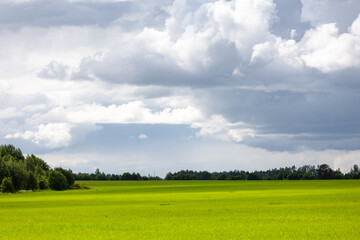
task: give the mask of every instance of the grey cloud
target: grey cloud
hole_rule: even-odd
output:
[[[69,70],[69,67],[63,64],[59,63],[55,61],[52,61],[38,73],[38,77],[43,78],[53,79],[57,79],[61,80],[65,79],[67,75],[67,71]]]
[[[301,0],[302,4],[303,4],[301,17],[303,21],[308,21],[314,26],[321,24],[332,23],[336,23],[339,28],[341,32],[346,32],[348,28],[351,24],[357,17],[360,13],[360,1],[354,0],[348,0],[344,1],[340,0]]]
[[[213,60],[210,66],[204,67],[200,66],[197,72],[190,72],[185,70],[176,64],[173,59],[159,54],[149,53],[145,50],[125,58],[121,55],[121,51],[108,54],[105,58],[99,61],[92,58],[85,58],[80,65],[79,71],[73,73],[72,79],[90,79],[94,75],[102,80],[117,83],[127,83],[139,85],[181,86],[204,87],[211,85],[225,85],[233,83],[232,74],[234,69],[237,67],[239,60],[234,44],[223,41],[210,46],[207,53],[207,57]]]
[[[276,5],[277,19],[272,26],[271,29],[274,34],[283,38],[290,38],[292,29],[296,30],[296,35],[295,33],[294,39],[299,40],[310,26],[307,22],[303,22],[301,19],[302,7],[301,0],[291,0],[293,1],[285,0],[273,0]]]

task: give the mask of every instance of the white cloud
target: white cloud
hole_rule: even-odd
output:
[[[223,116],[219,115],[213,115],[208,120],[201,122],[191,124],[192,128],[199,129],[196,135],[199,137],[213,138],[218,140],[227,141],[241,142],[247,137],[254,137],[255,132],[252,128],[246,127],[244,123],[238,122],[240,123],[229,123]]]
[[[23,116],[23,113],[18,110],[14,107],[9,107],[5,109],[0,109],[0,119],[7,119],[14,118],[18,117]]]
[[[135,101],[120,105],[116,105],[114,104],[106,107],[98,104],[86,104],[61,110],[69,121],[75,123],[144,123],[151,124],[155,123],[174,124],[188,124],[203,119],[201,111],[195,107],[189,106],[182,108],[173,108],[167,107],[160,111],[154,112],[150,108],[146,107],[144,103],[140,101]]]
[[[327,73],[353,67],[360,67],[360,15],[352,24],[347,33],[340,34],[338,29],[334,23],[319,25],[318,27],[308,30],[299,42],[292,40],[281,39],[280,37],[274,37],[272,41],[268,41],[254,46],[251,61],[251,63],[255,63],[263,61],[268,62],[274,62],[278,64],[284,64],[298,68],[304,66],[317,69],[322,72]]]
[[[148,136],[144,134],[140,134],[138,137],[138,139],[143,140],[149,139],[148,138]]]
[[[31,141],[37,144],[45,146],[51,148],[55,148],[68,146],[71,140],[70,127],[67,123],[50,123],[46,124],[42,124],[39,126],[37,131],[26,131],[22,133],[9,134],[4,137],[8,139],[16,138],[20,138]]]
[[[305,50],[301,57],[307,66],[318,69],[324,72],[329,72],[343,69],[351,67],[356,67],[360,66],[360,35],[356,35],[356,25],[359,20],[360,22],[360,15],[354,23],[354,28],[350,28],[350,33],[339,34],[335,24],[326,24],[314,29],[308,31],[303,38],[301,42],[302,45]]]

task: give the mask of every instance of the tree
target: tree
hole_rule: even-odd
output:
[[[102,174],[99,174],[95,176],[95,180],[107,180],[107,178],[105,174],[104,173],[100,173]]]
[[[28,175],[27,188],[33,190],[37,190],[38,188],[38,182],[34,174],[32,173],[34,172],[29,171]]]
[[[50,189],[60,191],[60,190],[64,190],[68,189],[69,186],[66,178],[63,174],[62,172],[58,171],[50,171],[48,181]]]
[[[247,180],[260,180],[260,178],[257,174],[253,173],[251,173],[247,176]]]
[[[299,180],[300,179],[299,175],[295,172],[290,173],[287,177],[287,180]]]
[[[217,178],[217,180],[226,180],[227,178],[227,174],[225,173],[221,173]]]
[[[62,168],[58,167],[53,170],[61,172],[66,178],[68,185],[69,186],[73,185],[75,181],[75,179],[74,175],[70,169],[68,170],[66,170]]]
[[[1,145],[0,148],[0,157],[6,156],[9,155],[13,157],[16,161],[23,161],[25,159],[20,149],[18,148],[16,148],[12,145]]]
[[[10,177],[6,177],[4,178],[3,178],[1,186],[1,192],[6,193],[14,193],[15,191],[12,181]]]
[[[39,189],[43,190],[48,188],[48,186],[46,180],[43,180],[43,179],[39,181]]]
[[[320,179],[330,179],[334,178],[334,171],[328,166],[330,165],[324,164],[320,164],[322,165],[318,165],[317,170],[318,175]]]
[[[25,162],[27,170],[27,171],[31,171],[35,174],[42,175],[46,175],[46,171],[47,173],[50,169],[49,165],[46,162],[32,154],[31,155],[27,155],[26,159],[25,157]]]
[[[2,182],[3,178],[9,176],[10,174],[9,170],[6,164],[5,165],[5,161],[0,157],[0,182]]]
[[[16,192],[17,191],[21,189],[26,189],[27,185],[27,180],[28,176],[25,165],[23,161],[16,161],[11,155],[9,159],[6,163],[7,167],[9,171],[9,176],[11,176],[11,179]]]

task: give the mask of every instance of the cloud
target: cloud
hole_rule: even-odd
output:
[[[89,147],[105,144],[93,137],[90,145],[85,144],[87,137],[103,133],[105,139],[115,133],[106,130],[108,125],[125,126],[135,125],[138,130],[126,135],[126,141],[142,145],[153,144],[160,134],[156,131],[147,131],[154,125],[183,127],[181,138],[204,144],[203,151],[215,144],[228,144],[237,149],[238,144],[275,151],[289,152],[322,151],[319,156],[329,149],[357,150],[360,142],[359,83],[359,36],[360,22],[358,3],[354,1],[316,0],[312,1],[260,0],[201,0],[109,1],[46,1],[0,2],[0,135],[9,137],[0,139],[3,143],[14,142],[44,152],[50,152],[53,148],[70,149],[75,154]],[[151,137],[151,141],[130,141],[128,135],[137,137],[143,133]],[[144,164],[144,154],[131,158]],[[169,136],[160,146],[170,148]],[[233,157],[228,166],[236,166],[237,160]],[[174,144],[182,147],[185,153],[189,145]],[[202,159],[206,157],[194,150]],[[156,153],[149,161],[155,161]],[[217,153],[225,151],[219,147]]]
[[[144,123],[151,124],[155,123],[172,124],[188,124],[203,119],[201,112],[197,109],[191,106],[187,106],[186,108],[175,108],[173,109],[169,107],[165,108],[161,111],[155,112],[148,108],[140,101],[135,101],[120,105],[111,105],[106,107],[97,104],[83,105],[66,109],[59,109],[59,111],[64,113],[64,114],[69,121],[75,123]]]
[[[302,5],[301,17],[302,21],[309,21],[314,28],[320,25],[331,23],[336,23],[339,28],[343,31],[346,31],[348,27],[352,22],[358,15],[360,11],[360,2],[355,0],[337,1],[339,0],[301,0]]]
[[[141,134],[137,137],[141,140],[145,140],[148,139],[148,136],[144,134]]]
[[[278,64],[285,64],[295,68],[308,67],[317,69],[325,73],[342,70],[348,68],[360,66],[360,14],[352,24],[347,33],[339,34],[339,30],[334,23],[320,25],[313,29],[308,30],[300,41],[288,40],[277,37],[270,41],[255,45],[253,48],[253,52],[251,62],[254,63],[261,61],[271,62],[274,61]]]
[[[43,145],[50,148],[56,148],[68,146],[71,140],[70,127],[67,123],[49,123],[47,124],[42,124],[39,126],[37,131],[28,131],[21,133],[9,134],[5,136],[6,139],[19,138],[32,141],[33,142],[40,145]]]
[[[208,120],[203,122],[197,123],[192,123],[191,127],[200,130],[195,134],[199,137],[212,138],[219,140],[226,141],[242,142],[246,137],[254,137],[255,131],[248,127],[244,126],[245,124],[240,122],[238,123],[231,123],[227,122],[223,116],[219,115],[214,115]]]
[[[246,64],[251,55],[253,45],[262,42],[270,37],[269,29],[275,13],[275,6],[271,0],[245,1],[174,1],[169,11],[169,16],[166,20],[164,29],[145,27],[142,31],[129,34],[117,47],[106,53],[101,60],[89,58],[84,58],[77,73],[73,76],[89,76],[93,75],[103,80],[124,83],[139,84],[184,85],[191,86],[223,81],[227,76],[231,76],[234,69],[242,62]]]
[[[55,79],[59,79],[59,80],[67,78],[68,66],[65,65],[57,62],[56,61],[52,61],[43,69],[38,73],[38,77],[42,78]]]
[[[0,109],[0,119],[6,119],[19,117],[23,115],[24,114],[20,112],[14,107],[9,107],[5,109]]]

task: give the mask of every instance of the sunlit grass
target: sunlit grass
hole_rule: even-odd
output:
[[[16,194],[0,194],[0,239],[348,239],[359,239],[360,215],[360,180],[336,180],[334,181],[207,181],[109,182],[87,182],[92,190],[74,190],[62,192],[46,191]]]

